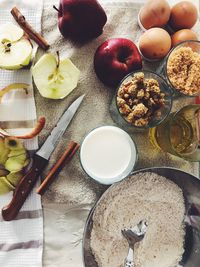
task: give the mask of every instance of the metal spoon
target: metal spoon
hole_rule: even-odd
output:
[[[129,249],[128,254],[125,260],[124,267],[134,267],[134,246],[136,243],[141,241],[144,237],[146,233],[147,228],[147,224],[146,221],[142,220],[134,227],[130,229],[126,229],[126,228],[121,230],[122,234],[127,240],[129,244]]]

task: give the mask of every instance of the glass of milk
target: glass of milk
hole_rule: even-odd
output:
[[[102,126],[92,130],[84,139],[81,146],[80,153],[80,158],[81,164],[85,172],[92,178],[102,184],[110,185],[121,180],[130,174],[134,167],[137,161],[138,157],[137,150],[135,144],[129,135],[123,130],[117,127],[113,126]]]

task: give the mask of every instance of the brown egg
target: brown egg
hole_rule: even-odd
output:
[[[197,34],[193,31],[189,29],[183,29],[181,30],[180,30],[175,33],[171,36],[172,42],[172,46],[174,46],[181,42],[189,40],[198,40]]]
[[[168,21],[170,17],[170,7],[167,1],[163,0],[148,0],[147,2],[142,8],[140,12],[140,17],[139,15],[140,22],[145,29],[149,29],[153,27],[161,27],[167,24]]]
[[[168,53],[171,47],[171,38],[167,31],[163,30],[165,29],[157,28],[153,28],[148,30],[141,36],[139,43],[139,48],[141,53],[144,57],[152,60],[159,59],[160,59],[166,56]]]
[[[188,29],[192,28],[195,24],[198,18],[198,12],[196,6],[192,3],[188,1],[183,1],[173,6],[171,12],[170,21],[170,25],[175,29]]]

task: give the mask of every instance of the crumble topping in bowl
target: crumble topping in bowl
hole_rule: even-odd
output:
[[[117,104],[120,113],[124,118],[127,122],[132,124],[135,126],[147,126],[152,118],[160,115],[159,110],[164,104],[165,100],[164,101],[165,94],[161,92],[159,84],[157,80],[150,78],[145,78],[143,72],[138,72],[132,76],[131,80],[123,82],[120,87],[117,94]]]
[[[200,93],[200,54],[197,54],[199,53],[193,51],[191,47],[182,47],[173,51],[168,60],[167,67],[167,71],[168,77],[171,83],[174,87],[177,90],[184,94],[192,96],[197,94]]]

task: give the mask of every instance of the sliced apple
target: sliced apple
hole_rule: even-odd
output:
[[[11,150],[20,150],[24,148],[23,144],[16,138],[14,137],[6,137],[4,141],[6,147]]]
[[[44,54],[40,59],[34,66],[32,69],[33,78],[36,86],[42,96],[46,98],[57,99],[61,99],[67,96],[71,91],[77,87],[78,79],[79,81],[80,72],[76,66],[72,63],[70,59],[60,60],[58,54],[58,59],[52,54]]]
[[[16,186],[20,180],[23,176],[23,172],[21,171],[17,171],[19,172],[10,172],[6,177],[9,182],[13,185]]]
[[[0,30],[0,39],[3,41],[9,41],[9,40],[13,42],[17,41],[23,37],[24,33],[24,31],[19,27],[12,23],[6,23],[8,24],[1,25]]]
[[[26,150],[23,145],[19,140],[14,137],[0,137],[0,194],[3,194],[8,192],[14,189],[23,175],[25,170],[24,168],[28,165],[30,161],[29,156]]]
[[[25,148],[21,148],[23,149],[15,150],[11,150],[9,154],[8,155],[9,159],[11,157],[21,156],[20,155],[27,153],[26,152]]]
[[[19,69],[25,67],[23,66],[27,66],[30,62],[32,54],[32,45],[29,39],[24,35],[24,31],[22,29],[15,25],[11,23],[7,24],[1,25],[0,30],[0,68],[11,70]]]
[[[0,176],[0,195],[5,194],[9,192],[14,190],[16,188],[12,185],[14,184],[12,184],[8,181],[6,177],[2,176],[1,178]]]
[[[6,147],[4,142],[4,138],[0,137],[0,164],[4,165],[8,157],[9,151],[10,151],[9,148]]]
[[[17,172],[24,168],[26,166],[24,166],[26,162],[27,156],[27,154],[26,153],[19,155],[14,157],[14,156],[7,159],[6,164],[5,162],[5,167],[8,171],[13,172]]]

